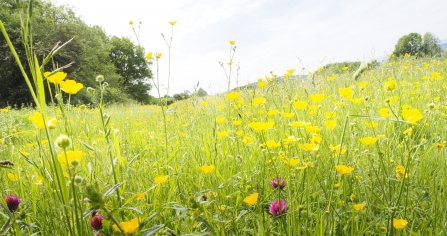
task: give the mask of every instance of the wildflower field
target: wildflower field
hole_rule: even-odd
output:
[[[96,76],[97,89],[84,88],[82,84],[67,78],[61,67],[50,69],[48,62],[63,46],[57,47],[41,63],[32,53],[30,28],[23,23],[23,36],[31,71],[23,73],[35,102],[35,108],[0,108],[0,179],[3,184],[0,190],[0,235],[447,235],[447,197],[444,191],[447,186],[445,146],[447,142],[446,114],[447,110],[446,90],[447,60],[440,57],[427,58],[408,55],[386,61],[362,64],[359,68],[344,67],[340,69],[320,68],[304,77],[305,70],[290,69],[278,76],[272,72],[259,80],[257,84],[230,90],[234,69],[235,41],[230,41],[230,62],[221,64],[227,76],[228,92],[208,97],[194,97],[166,106],[120,105],[106,105],[101,101],[107,88],[107,77]],[[92,103],[75,106],[69,102],[82,88],[92,93]],[[147,60],[155,60],[158,72],[160,54],[147,53]],[[45,86],[53,90],[51,102],[45,96]],[[157,76],[153,81],[161,100],[159,81]],[[2,34],[7,35],[1,23]]]
[[[270,75],[258,83],[257,87],[204,98],[196,98],[173,104],[163,111],[159,106],[71,106],[67,104],[46,107],[46,127],[40,112],[30,109],[1,109],[1,159],[9,160],[11,165],[4,164],[0,176],[3,186],[2,234],[23,235],[66,235],[119,234],[118,222],[126,234],[195,235],[217,234],[222,235],[394,235],[445,235],[447,211],[445,204],[446,170],[445,148],[446,132],[446,85],[443,78],[446,74],[447,61],[406,57],[394,62],[381,64],[364,72],[356,82],[352,77],[353,70],[348,69],[336,74],[321,72],[311,81],[301,81],[289,70],[283,80],[276,80]],[[12,196],[17,196],[19,204],[14,206]]]

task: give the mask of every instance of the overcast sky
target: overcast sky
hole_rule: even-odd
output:
[[[381,57],[392,52],[397,41],[402,36],[415,31],[422,35],[426,32],[431,32],[442,40],[447,39],[447,0],[326,0],[322,1],[308,0],[117,0],[53,0],[58,4],[67,4],[73,7],[76,13],[87,25],[99,25],[110,35],[131,38],[136,44],[136,38],[128,22],[132,19],[136,28],[141,21],[140,41],[147,52],[160,52],[164,54],[160,61],[160,78],[163,84],[167,85],[168,57],[168,49],[160,33],[169,38],[171,34],[171,26],[168,21],[177,21],[172,42],[170,95],[188,90],[192,92],[195,84],[200,80],[200,87],[212,94],[226,91],[227,86],[225,74],[219,62],[228,63],[230,47],[229,40],[235,40],[237,48],[234,63],[240,62],[239,84],[245,84],[269,75],[270,71],[282,76],[289,68],[306,68],[305,73],[316,70],[319,66],[333,62],[364,60]],[[234,76],[231,83],[233,88],[236,83]],[[155,72],[155,65],[150,68]]]

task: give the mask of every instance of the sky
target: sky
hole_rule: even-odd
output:
[[[171,54],[171,66],[169,84],[169,95],[188,91],[192,92],[197,84],[210,94],[225,92],[228,86],[225,70],[228,72],[231,46],[228,40],[235,40],[236,47],[230,80],[231,88],[253,82],[270,75],[270,71],[278,75],[284,75],[288,69],[297,68],[298,73],[307,73],[329,63],[347,61],[362,61],[379,58],[391,53],[399,38],[412,32],[423,35],[426,31],[432,33],[441,40],[447,39],[446,15],[447,1],[443,0],[262,0],[97,0],[52,0],[59,5],[68,5],[74,8],[75,13],[88,25],[99,25],[109,36],[127,37],[137,44],[137,39],[129,23],[130,19],[134,22],[133,26],[137,32],[139,27],[139,41],[146,51],[164,54],[159,60],[158,80],[160,80],[162,96],[167,93],[169,67],[168,46],[161,34],[169,41],[172,35]],[[157,67],[154,63],[151,68],[156,76]],[[173,28],[168,21],[178,21]],[[239,74],[235,68],[238,62],[240,66]],[[225,63],[224,71],[219,62]],[[150,92],[155,96],[155,88]]]

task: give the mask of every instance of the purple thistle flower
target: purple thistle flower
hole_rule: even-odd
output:
[[[270,214],[275,215],[273,216],[278,216],[285,213],[286,211],[286,202],[282,199],[278,200],[274,200],[270,205],[269,210]]]
[[[15,212],[18,208],[19,205],[21,201],[19,197],[14,195],[15,194],[11,194],[4,197],[4,198],[8,208],[11,213]]]
[[[271,186],[275,189],[278,188],[279,185],[280,189],[283,189],[286,185],[285,181],[282,178],[278,177],[280,178],[275,178],[270,181],[271,182]]]
[[[97,214],[91,218],[90,223],[92,228],[97,231],[102,229],[103,227],[102,223],[103,217],[101,214]]]

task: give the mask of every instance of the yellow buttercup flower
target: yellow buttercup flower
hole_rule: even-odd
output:
[[[276,115],[279,111],[276,109],[272,110],[271,110],[267,112],[268,117],[269,116],[273,116]]]
[[[360,104],[363,100],[363,98],[352,98],[351,101],[353,104]]]
[[[140,200],[144,200],[145,198],[145,194],[143,193],[137,193],[137,199]]]
[[[320,144],[322,140],[322,138],[319,134],[315,134],[311,137],[310,142],[313,144]]]
[[[354,210],[359,211],[363,210],[365,206],[365,204],[361,203],[360,204],[356,204],[353,206]]]
[[[272,128],[275,124],[275,122],[252,122],[248,124],[249,127],[257,131],[265,131]]]
[[[339,152],[341,156],[342,155],[347,151],[347,148],[345,147],[341,148],[340,144],[335,146],[334,147],[331,143],[330,146],[331,147],[329,147],[332,152],[334,152],[333,157],[337,157],[337,156]]]
[[[353,167],[349,167],[344,165],[338,165],[334,167],[336,168],[336,169],[339,174],[343,175],[347,175],[351,173],[354,169]]]
[[[280,112],[280,115],[285,118],[290,118],[296,115],[294,113]]]
[[[339,88],[339,94],[343,96],[346,99],[351,99],[352,95],[353,97],[353,92],[351,87],[348,87],[344,88]]]
[[[8,173],[7,175],[8,179],[14,182],[19,180],[19,179],[18,175],[12,173]]]
[[[325,97],[325,95],[323,94],[313,94],[315,95],[310,95],[308,96],[311,101],[318,103],[322,101]]]
[[[414,108],[415,109],[406,109],[402,110],[402,113],[401,113],[404,120],[413,123],[415,123],[420,120],[423,119],[424,116],[422,114],[418,109]]]
[[[379,110],[379,115],[384,118],[389,118],[390,116],[389,112],[389,108],[383,108]]]
[[[359,82],[357,85],[358,87],[363,88],[367,86],[368,84],[368,82],[364,82],[366,81],[362,82]]]
[[[226,131],[223,131],[215,133],[217,134],[217,137],[222,138],[226,137],[228,134],[228,132]]]
[[[307,107],[308,103],[305,101],[297,101],[292,103],[294,107],[298,110],[303,110]]]
[[[319,134],[320,132],[320,128],[317,126],[313,126],[307,125],[306,127],[305,125],[305,130],[310,133],[313,134]]]
[[[365,145],[367,146],[375,144],[378,139],[379,138],[373,137],[366,137],[361,139],[360,138],[360,142]]]
[[[245,198],[244,199],[243,201],[248,204],[251,205],[253,205],[257,203],[259,194],[258,193],[254,193],[250,195]]]
[[[231,40],[228,42],[232,45],[236,44],[235,43],[235,40]]]
[[[247,145],[249,145],[253,143],[253,138],[249,136],[244,136],[242,140],[242,142],[246,144]]]
[[[404,166],[400,165],[399,165],[397,166],[396,167],[396,176],[401,179],[405,176],[405,171],[406,171]]]
[[[336,115],[336,112],[324,112],[324,116],[329,119],[333,119]]]
[[[122,229],[123,229],[125,234],[127,235],[135,233],[139,226],[140,219],[139,218],[135,218],[130,221],[126,222],[121,222],[120,225]],[[118,232],[120,232],[120,231],[119,227],[115,224],[114,223],[113,228],[114,230]]]
[[[43,183],[43,177],[40,176],[36,176],[34,182],[34,184],[38,185],[42,185]]]
[[[317,151],[319,148],[319,146],[315,144],[311,143],[308,143],[304,144],[298,144],[298,147],[303,150],[306,151],[310,152],[311,151]]]
[[[61,89],[65,92],[69,94],[75,94],[77,93],[84,87],[82,83],[77,83],[76,81],[72,80],[67,80],[60,82]]]
[[[267,84],[267,82],[263,81],[259,81],[261,82],[258,82],[257,86],[260,88],[262,88],[266,86]]]
[[[375,128],[378,124],[377,122],[368,122],[367,124],[366,122],[366,127],[370,128],[371,129]]]
[[[408,221],[404,219],[398,219],[394,218],[393,221],[393,227],[396,229],[401,229],[405,228],[408,223]]]
[[[328,129],[330,130],[334,129],[337,123],[337,121],[335,120],[328,120],[324,122],[324,126]]]
[[[176,21],[170,21],[169,23],[173,26],[178,22]]]
[[[225,117],[217,117],[216,120],[217,124],[218,122],[219,124],[224,122],[225,121]]]
[[[267,100],[263,97],[260,97],[253,99],[252,102],[258,105],[264,104],[263,103]]]
[[[163,53],[156,53],[156,58],[161,58],[162,54]]]
[[[128,24],[131,25],[133,25],[133,21],[131,19]]]
[[[154,179],[155,183],[160,184],[164,183],[168,181],[169,177],[168,175],[162,175],[158,177],[157,177]]]
[[[396,89],[397,84],[395,80],[388,80],[390,81],[386,81],[385,84],[385,89],[388,91],[392,91]]]
[[[280,147],[281,145],[281,143],[277,142],[274,140],[270,140],[266,142],[266,146],[270,149],[277,148],[275,147]]]
[[[45,129],[45,125],[42,114],[38,112],[37,112],[32,115],[33,116],[28,117],[28,120],[32,122],[35,126],[37,128],[41,130]]]
[[[239,98],[239,97],[241,94],[241,92],[231,92],[227,94],[226,93],[226,98],[229,100],[234,100],[238,98]]]
[[[146,55],[146,59],[148,60],[152,60],[152,52],[148,52]]]
[[[77,162],[77,163],[81,162],[83,155],[84,154],[80,151],[67,151],[66,153],[64,152],[59,155],[57,157],[60,164],[64,167],[70,166],[74,166],[73,164]]]
[[[288,124],[293,127],[300,128],[307,126],[309,126],[312,124],[309,122],[295,121],[293,122],[289,122]]]
[[[50,82],[55,84],[59,84],[66,78],[67,74],[68,73],[66,73],[59,71],[50,76],[51,72],[45,72],[44,75],[47,79]]]
[[[299,165],[300,159],[291,158],[283,157],[281,158],[284,163],[291,167],[295,167],[298,163]]]
[[[203,166],[201,166],[200,169],[204,174],[208,174],[212,172],[215,168],[215,166],[213,165],[208,165],[210,166],[205,165]]]

